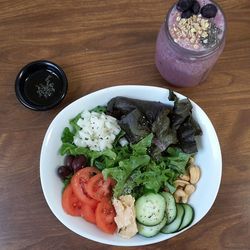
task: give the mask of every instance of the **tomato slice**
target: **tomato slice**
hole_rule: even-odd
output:
[[[112,196],[111,195],[112,189],[111,191],[112,186],[112,182],[110,178],[109,178],[105,181],[103,177],[102,173],[100,173],[90,178],[86,186],[86,193],[92,198],[98,201],[100,201],[104,198]]]
[[[71,184],[74,192],[77,197],[83,204],[87,204],[94,208],[95,207],[97,206],[97,201],[88,196],[86,192],[86,186],[90,178],[94,176],[99,173],[100,173],[100,171],[94,167],[85,167],[74,174],[71,180]]]
[[[105,199],[98,203],[95,214],[96,216],[96,225],[103,231],[109,234],[114,234],[117,228],[114,218],[116,215],[115,210],[112,204],[110,203],[112,202]]]
[[[62,206],[65,212],[70,215],[75,216],[80,216],[81,214],[82,208],[82,204],[79,200],[75,195],[72,188],[71,184],[68,184],[68,185],[63,192],[62,197]]]
[[[82,204],[81,216],[86,220],[89,222],[94,223],[92,224],[96,224],[95,210],[97,210],[89,205],[85,204],[83,206]]]

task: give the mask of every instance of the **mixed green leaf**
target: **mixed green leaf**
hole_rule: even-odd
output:
[[[190,157],[197,152],[196,136],[202,134],[200,127],[196,121],[192,118],[192,103],[187,99],[179,100],[174,93],[170,90],[169,100],[174,102],[173,108],[159,102],[152,102],[133,99],[122,97],[118,97],[111,99],[107,106],[98,106],[90,111],[100,112],[104,112],[117,118],[119,124],[122,129],[117,136],[112,149],[107,149],[100,152],[91,150],[85,147],[77,147],[74,143],[74,135],[78,132],[80,128],[77,124],[81,114],[70,120],[70,128],[66,127],[63,132],[61,139],[62,143],[60,150],[60,155],[85,155],[88,159],[90,165],[95,166],[102,171],[105,178],[112,177],[116,182],[114,189],[114,196],[118,197],[123,194],[131,194],[136,198],[146,192],[159,192],[167,188],[172,193],[175,191],[174,182],[179,175],[185,173]],[[122,147],[119,142],[120,138],[126,138],[129,143]]]
[[[126,133],[126,137],[130,143],[136,143],[150,133],[154,133],[154,139],[152,147],[152,156],[156,158],[170,146],[176,146],[181,148],[185,153],[196,153],[197,151],[196,138],[195,137],[202,134],[200,126],[192,117],[192,104],[189,99],[185,98],[180,100],[170,89],[169,100],[174,102],[173,107],[164,104],[159,102],[147,101],[140,100],[123,97],[116,97],[110,100],[107,106],[107,112],[117,118],[120,126]]]

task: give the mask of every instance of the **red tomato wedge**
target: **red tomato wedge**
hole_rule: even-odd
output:
[[[96,224],[102,231],[106,233],[111,234],[115,233],[115,232],[117,228],[114,218],[116,215],[114,208],[111,202],[105,199],[98,203],[95,214],[96,216]]]
[[[106,198],[111,197],[112,187],[112,181],[109,177],[107,180],[104,180],[102,173],[100,173],[96,175],[92,177],[91,177],[86,186],[86,193],[92,198],[98,201],[100,201],[104,198]]]
[[[97,201],[88,196],[86,192],[86,186],[91,177],[95,176],[95,175],[100,173],[100,171],[94,167],[86,167],[76,172],[78,173],[74,174],[71,180],[71,184],[74,192],[78,199],[84,204],[86,204],[94,208],[97,206]]]
[[[72,188],[71,184],[68,184],[68,185],[63,192],[62,199],[62,204],[63,208],[67,214],[74,216],[80,216],[81,214],[82,208],[82,204],[79,200],[75,195]]]
[[[96,224],[95,210],[96,209],[86,204],[85,203],[82,207],[81,214],[82,217],[89,222],[94,223],[92,224]]]

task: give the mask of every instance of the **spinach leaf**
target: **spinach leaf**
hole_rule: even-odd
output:
[[[170,91],[169,96],[169,100],[174,100],[174,106],[169,116],[171,121],[171,125],[172,129],[176,131],[177,138],[178,140],[178,144],[182,149],[184,152],[189,153],[196,153],[197,151],[196,136],[201,135],[202,135],[202,131],[199,125],[194,119],[192,116],[192,104],[189,99],[185,99],[179,100],[177,96],[172,92],[174,91]]]
[[[154,142],[155,146],[152,149],[152,155],[154,158],[158,158],[161,153],[162,152],[166,150],[170,145],[174,145],[177,144],[178,140],[177,139],[176,130],[171,128],[170,124],[170,120],[168,116],[169,112],[169,110],[167,109],[163,109],[159,114],[152,126],[152,132],[155,134],[155,138]]]
[[[149,123],[146,118],[138,109],[135,109],[126,115],[124,115],[118,123],[122,130],[124,130],[126,133],[126,137],[130,143],[136,143],[146,136],[146,135],[150,133],[150,127]]]
[[[167,107],[168,106],[160,102],[152,101],[148,101],[130,98],[118,96],[118,97],[113,98],[109,101],[107,105],[107,109],[108,113],[109,113],[118,119],[119,119],[124,115],[126,115],[136,109],[138,109],[146,118],[149,122],[151,125],[158,115],[159,112]]]
[[[192,109],[192,105],[189,99],[184,99],[180,100],[176,100],[174,103],[174,106],[171,119],[172,123],[172,126],[177,130],[180,126],[188,117],[192,116],[192,112],[191,114]]]
[[[174,101],[178,99],[174,92],[174,91],[169,89],[169,93],[168,100],[170,101]]]
[[[187,121],[182,124],[181,125],[177,131],[177,135],[180,142],[180,146],[184,152],[189,153],[195,153],[198,151],[195,137],[196,131],[194,127],[192,125],[188,119]]]

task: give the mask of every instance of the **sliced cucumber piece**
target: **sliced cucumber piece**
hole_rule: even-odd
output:
[[[138,222],[137,221],[138,233],[141,235],[147,237],[152,237],[159,233],[160,231],[165,225],[167,221],[167,217],[165,215],[163,219],[159,224],[158,224],[154,226],[146,226]]]
[[[177,212],[175,200],[172,194],[168,192],[163,192],[160,194],[164,197],[166,204],[166,210],[167,220],[168,218],[167,224],[170,224],[176,217]]]
[[[177,232],[182,222],[184,215],[184,209],[182,205],[180,204],[176,204],[177,209],[177,213],[176,217],[172,223],[168,224],[161,229],[161,232],[167,234]]]
[[[162,221],[165,214],[166,204],[165,200],[162,195],[159,194],[149,193],[142,196],[137,200],[135,204],[136,216],[137,220],[142,224],[143,224],[147,226],[153,226],[158,224]]]
[[[194,218],[194,211],[192,207],[188,204],[182,204],[183,207],[185,212],[182,222],[180,226],[179,230],[181,230],[190,225],[192,222]]]

